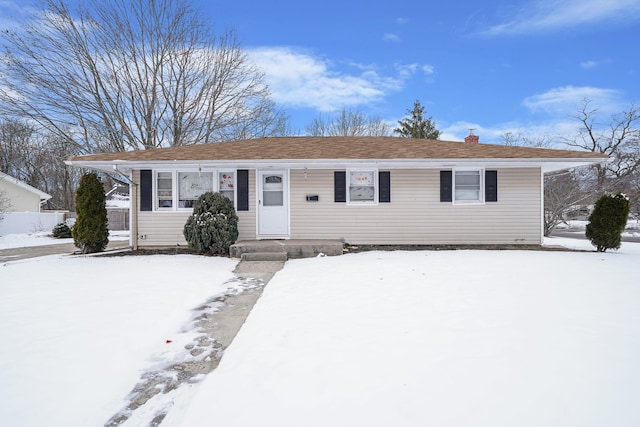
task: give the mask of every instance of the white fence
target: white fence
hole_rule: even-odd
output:
[[[65,221],[65,212],[48,212],[44,213],[30,212],[8,212],[3,214],[0,223],[0,235],[24,233],[29,233],[41,231],[51,231],[55,225]]]

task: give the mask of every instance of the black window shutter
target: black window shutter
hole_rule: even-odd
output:
[[[140,211],[152,211],[153,205],[153,185],[152,170],[140,170]]]
[[[440,202],[452,202],[452,171],[440,171]]]
[[[497,170],[485,170],[485,202],[497,202],[498,197],[497,186]]]
[[[237,202],[237,211],[249,211],[249,170],[237,170]]]
[[[379,174],[378,185],[379,183],[379,203],[391,203],[390,196],[390,171],[380,171]]]
[[[334,171],[334,202],[346,202],[346,171]]]

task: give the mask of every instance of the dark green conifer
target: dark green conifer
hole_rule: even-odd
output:
[[[610,195],[605,193],[596,203],[593,211],[589,217],[589,222],[586,228],[586,236],[596,248],[598,252],[604,252],[608,249],[619,249],[621,245],[621,236],[627,221],[630,208],[629,200],[624,194]]]
[[[408,117],[406,117],[398,122],[399,126],[393,131],[402,137],[409,138],[416,138],[436,140],[439,139],[441,132],[437,129],[432,117],[424,118],[425,108],[417,99],[414,103],[413,110],[407,110]]]
[[[76,221],[72,228],[72,235],[75,246],[79,248],[84,254],[89,253],[102,252],[106,247],[108,243],[108,220],[106,206],[106,198],[103,185],[96,173],[89,173],[82,176],[78,188],[75,193],[76,215]]]

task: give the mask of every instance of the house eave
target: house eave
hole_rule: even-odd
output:
[[[364,167],[374,167],[380,169],[447,169],[465,167],[496,168],[539,168],[545,173],[605,162],[607,159],[589,158],[533,158],[529,159],[517,158],[490,158],[486,159],[472,158],[466,159],[455,158],[451,159],[299,159],[257,160],[249,159],[227,160],[180,160],[158,161],[128,161],[124,160],[102,161],[65,161],[68,165],[110,173],[116,172],[125,173],[138,169],[173,169],[179,167],[187,168],[244,169],[265,169],[274,168],[297,169],[338,169]]]

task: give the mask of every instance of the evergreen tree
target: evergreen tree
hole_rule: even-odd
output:
[[[598,252],[604,252],[608,249],[619,249],[621,245],[621,236],[627,221],[630,208],[630,203],[628,198],[624,194],[610,195],[605,193],[596,203],[593,211],[589,217],[589,222],[586,228],[586,236],[596,248]]]
[[[425,108],[420,104],[419,100],[415,100],[413,110],[407,110],[408,116],[398,122],[400,126],[393,131],[402,137],[409,138],[416,138],[437,140],[442,132],[436,129],[436,125],[431,116],[425,120]]]
[[[75,246],[79,248],[83,254],[90,253],[100,252],[104,250],[108,243],[108,220],[106,206],[106,197],[103,185],[96,173],[89,173],[82,176],[77,190],[75,195],[76,211],[76,221],[72,229],[72,235]]]
[[[193,213],[188,219],[183,229],[183,233],[190,249],[198,253],[225,255],[229,254],[230,247],[238,238],[238,218],[232,202],[226,197],[216,192],[206,192],[196,200]]]

